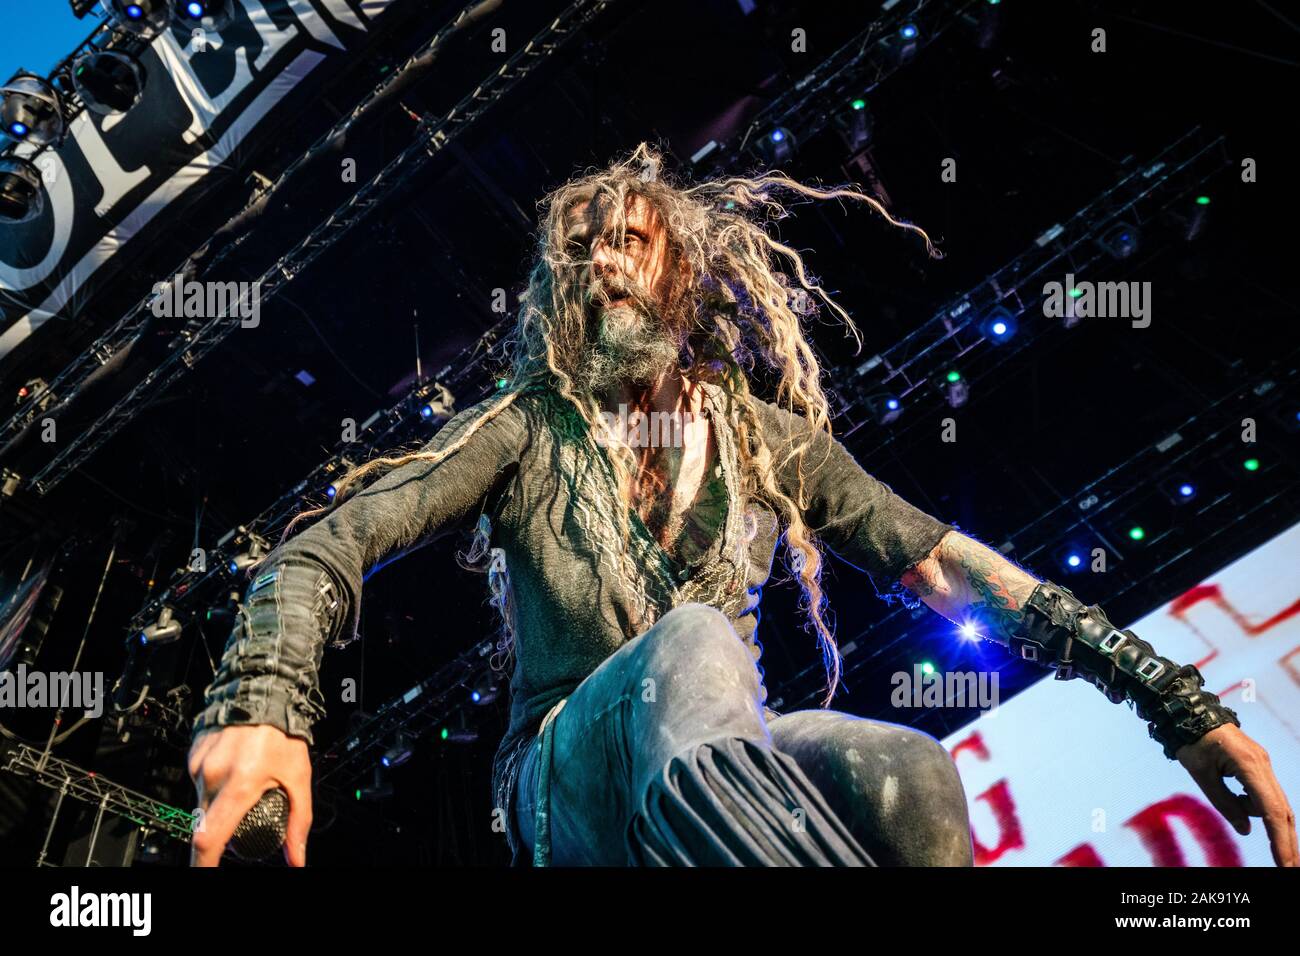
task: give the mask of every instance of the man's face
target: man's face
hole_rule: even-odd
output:
[[[632,196],[627,207],[625,234],[621,248],[616,248],[616,237],[601,234],[607,224],[607,214],[600,204],[582,201],[569,208],[566,238],[573,252],[589,260],[582,278],[585,295],[596,311],[629,302],[629,286],[635,286],[654,301],[660,296],[666,283],[669,259],[666,238],[657,216],[643,197]]]
[[[670,283],[670,258],[666,236],[652,207],[638,195],[629,201],[624,240],[620,248],[614,235],[604,235],[605,218],[599,203],[579,202],[568,210],[566,238],[572,254],[586,261],[579,281],[588,319],[587,356],[578,372],[587,388],[596,393],[609,391],[616,383],[647,384],[676,363],[679,348],[665,318],[664,298]]]

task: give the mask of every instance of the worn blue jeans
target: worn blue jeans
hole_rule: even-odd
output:
[[[902,726],[827,710],[805,710],[782,715],[763,707],[759,668],[725,616],[707,604],[682,604],[601,663],[566,699],[550,722],[549,768],[543,768],[542,735],[533,740],[521,763],[515,800],[518,834],[531,857],[540,827],[551,865],[754,866],[972,865],[973,855],[966,799],[952,758],[935,738]]]

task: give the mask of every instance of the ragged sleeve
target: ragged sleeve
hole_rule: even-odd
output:
[[[778,485],[797,505],[798,483],[794,458],[781,464],[791,449],[813,436],[804,461],[804,520],[825,547],[875,579],[877,587],[894,585],[906,570],[925,558],[952,527],[909,503],[863,468],[839,440],[809,426],[804,418],[769,402],[756,400],[766,442],[778,466]]]
[[[363,581],[382,566],[458,528],[478,510],[483,501],[513,475],[527,440],[527,418],[518,406],[520,399],[483,424],[460,449],[437,463],[416,460],[400,466],[356,493],[272,551],[260,566],[239,607],[239,616],[194,726],[194,735],[212,727],[236,724],[270,724],[311,743],[311,726],[324,715],[324,701],[317,676],[326,642],[357,633]],[[495,395],[453,416],[421,450],[434,452],[450,445],[503,397]]]

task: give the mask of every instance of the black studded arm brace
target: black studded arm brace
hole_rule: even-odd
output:
[[[1149,722],[1149,735],[1163,746],[1165,755],[1172,760],[1180,747],[1198,740],[1208,732],[1228,722],[1240,726],[1236,713],[1222,704],[1216,695],[1203,689],[1203,677],[1194,665],[1181,666],[1157,654],[1151,646],[1131,631],[1116,629],[1099,607],[1084,605],[1067,589],[1046,581],[1039,583],[1024,606],[1023,617],[1008,637],[1012,652],[1025,659],[1057,668],[1057,679],[1083,678],[1096,686],[1114,703],[1131,700],[1138,715]]]
[[[194,737],[205,730],[228,725],[270,724],[293,736],[312,742],[311,726],[324,715],[324,700],[317,677],[327,635],[336,630],[337,612],[342,605],[342,594],[325,568],[306,560],[284,557],[256,577],[238,608],[238,618],[213,680],[205,692],[204,705],[193,726]]]
[[[193,728],[193,735],[225,725],[269,724],[312,744],[311,726],[325,714],[318,674],[326,642],[347,642],[358,630],[362,582],[379,568],[457,528],[515,469],[527,434],[524,416],[512,405],[479,428],[460,450],[435,464],[418,459],[393,470],[355,494],[274,550],[262,564],[239,607],[239,616]],[[447,446],[500,399],[496,395],[458,413],[421,450],[430,452]]]

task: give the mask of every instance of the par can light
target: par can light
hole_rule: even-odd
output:
[[[56,144],[62,140],[66,130],[59,95],[49,81],[33,75],[19,74],[0,89],[0,128],[13,139],[37,145]]]
[[[73,87],[90,110],[101,115],[121,115],[139,102],[145,85],[145,70],[135,58],[118,51],[101,50],[89,52],[76,60],[71,70]]]
[[[37,219],[44,210],[45,196],[39,171],[30,161],[14,156],[0,157],[0,222],[17,224]]]

